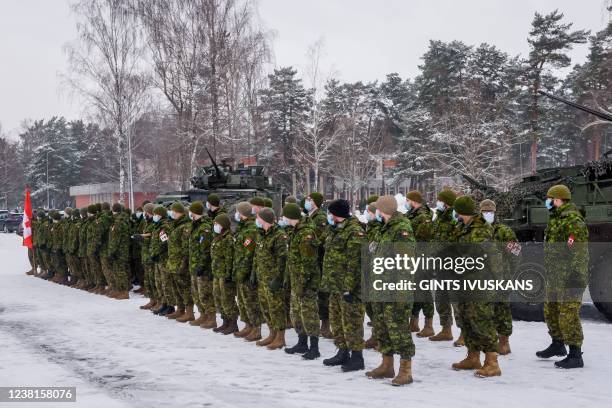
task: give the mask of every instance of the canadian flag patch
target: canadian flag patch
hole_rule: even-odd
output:
[[[512,254],[516,256],[519,256],[521,252],[522,249],[521,244],[515,241],[510,241],[506,246],[506,250]]]
[[[244,241],[243,245],[246,247],[250,245],[252,241],[250,238],[248,238]]]
[[[168,239],[168,237],[166,233],[162,230],[159,235],[160,241],[162,242],[166,242]]]
[[[569,238],[568,236],[567,244],[569,247],[573,247],[574,241],[575,240],[573,234],[570,234]]]

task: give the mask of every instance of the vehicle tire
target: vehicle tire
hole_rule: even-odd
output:
[[[607,254],[591,267],[589,281],[589,292],[595,306],[608,320],[612,322],[612,268],[610,268],[610,262],[612,262],[612,254]]]
[[[520,262],[514,274],[513,279],[518,281],[529,280],[532,282],[532,290],[519,290],[511,292],[510,297],[510,302],[513,318],[526,321],[544,321],[543,303],[545,299],[546,289],[545,269],[543,263],[543,247],[541,243],[525,242],[522,245]]]

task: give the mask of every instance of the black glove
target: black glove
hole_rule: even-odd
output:
[[[283,284],[283,282],[279,278],[277,275],[277,277],[271,280],[268,285],[269,289],[273,292],[277,292],[282,288]]]
[[[351,292],[344,292],[342,296],[343,296],[344,301],[350,304],[351,304],[357,301],[356,296],[355,298]]]
[[[195,273],[197,277],[202,277],[204,273],[204,270],[202,266],[197,266],[195,270]]]
[[[159,255],[154,255],[150,257],[150,261],[155,263],[159,262],[160,258]]]
[[[131,238],[136,242],[142,242],[144,240],[143,236],[139,234],[134,234],[136,235],[132,235]]]

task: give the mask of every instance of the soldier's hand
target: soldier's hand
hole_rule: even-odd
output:
[[[271,280],[268,285],[269,289],[273,292],[277,292],[281,289],[282,285],[282,283],[281,281],[278,277]]]
[[[352,293],[348,292],[344,292],[342,296],[343,296],[344,301],[351,304],[355,302],[356,300]]]

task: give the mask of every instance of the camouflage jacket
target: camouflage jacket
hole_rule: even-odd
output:
[[[67,223],[66,230],[66,238],[65,251],[67,254],[76,255],[78,254],[79,244],[79,240],[81,224],[81,220],[76,219],[72,219]]]
[[[113,216],[113,222],[109,229],[107,256],[126,263],[129,259],[129,254],[131,238],[131,234],[130,221],[129,217],[124,211]]]
[[[66,221],[62,219],[57,222],[54,221],[51,225],[50,229],[51,247],[52,251],[59,254],[63,253],[64,243],[64,235],[65,225]]]
[[[47,217],[40,222],[39,229],[40,229],[39,240],[40,247],[46,249],[51,249],[51,243],[52,245],[50,233],[51,227],[51,223]]]
[[[365,227],[366,231],[366,240],[368,243],[377,242],[380,232],[380,230],[383,224],[380,222],[374,219],[375,220],[370,220],[366,225]]]
[[[308,215],[315,229],[317,235],[317,239],[320,245],[318,251],[319,267],[322,273],[323,262],[325,250],[324,244],[328,235],[330,231],[330,226],[327,222],[327,216],[322,210],[318,209],[308,214]]]
[[[235,240],[233,256],[233,276],[235,281],[240,283],[245,282],[250,278],[253,266],[253,262],[257,240],[259,236],[254,220],[250,218],[249,219],[239,222],[234,234]]]
[[[210,278],[212,276],[211,261],[211,245],[213,238],[213,231],[211,219],[205,216],[204,216],[192,222],[189,247],[189,270],[191,275],[195,276],[197,268],[202,268],[203,274],[202,276]]]
[[[87,230],[91,221],[90,218],[85,218],[80,221],[79,236],[79,241],[78,256],[82,258],[87,257]]]
[[[219,234],[215,234],[211,244],[211,264],[213,277],[219,279],[227,279],[232,277],[233,261],[234,239],[230,230],[226,230]]]
[[[191,230],[191,221],[185,214],[179,218],[171,222],[172,228],[168,236],[168,258],[166,262],[166,267],[170,273],[181,274],[188,274],[189,270],[189,245]]]
[[[499,249],[502,253],[504,278],[509,279],[513,278],[520,259],[520,253],[521,247],[513,230],[505,224],[498,222],[494,222],[492,225],[494,231],[493,232],[494,241],[499,244]]]
[[[318,250],[320,246],[318,240],[314,226],[307,217],[303,217],[295,227],[289,236],[289,242],[286,268],[291,290],[300,297],[307,291],[317,292],[319,287],[321,273],[319,269]]]
[[[276,225],[272,225],[267,231],[262,231],[258,239],[254,257],[254,262],[256,269],[257,280],[262,284],[268,285],[272,280],[277,279],[284,280],[288,247],[288,236],[284,230]]]
[[[221,206],[222,207],[218,207],[215,211],[209,210],[207,211],[207,215],[211,221],[211,223],[213,222],[215,217],[218,215],[227,213],[227,211],[225,207]]]
[[[100,254],[101,244],[101,222],[98,216],[92,216],[88,218],[88,224],[86,232],[87,249],[86,254],[89,256],[96,256]]]
[[[448,208],[442,212],[436,209],[437,216],[433,222],[433,237],[435,242],[455,242],[455,233],[457,222],[453,218],[452,214],[453,210],[452,208]]]
[[[405,215],[410,220],[416,241],[421,242],[426,242],[431,241],[434,237],[434,225],[432,221],[432,211],[425,205],[423,205],[417,209],[413,209]]]
[[[588,243],[589,234],[584,218],[577,207],[570,202],[550,211],[550,217],[545,232],[544,241],[544,260],[549,288],[554,290],[573,289],[581,295],[588,282],[588,266],[589,262]]]
[[[113,223],[113,217],[111,211],[102,211],[98,216],[99,223],[98,227],[100,236],[100,252],[101,256],[108,257],[109,232],[110,228]]]
[[[360,290],[361,280],[361,249],[362,244],[366,243],[366,237],[360,222],[355,217],[351,217],[336,225],[330,229],[325,242],[325,253],[323,261],[323,275],[321,283],[321,290],[328,292],[349,292],[356,294]]]
[[[40,247],[39,236],[39,224],[40,222],[38,218],[34,217],[31,221],[32,239],[32,244],[34,248],[36,248]]]
[[[150,259],[149,246],[150,246],[151,238],[156,226],[154,222],[149,219],[145,219],[144,226],[141,233],[144,235],[140,244],[140,257],[142,265],[149,265],[152,263]]]
[[[152,221],[152,226],[151,237],[149,243],[149,258],[151,262],[165,264],[168,257],[168,243],[169,235],[172,229],[171,223],[167,219],[163,219],[156,223]]]

